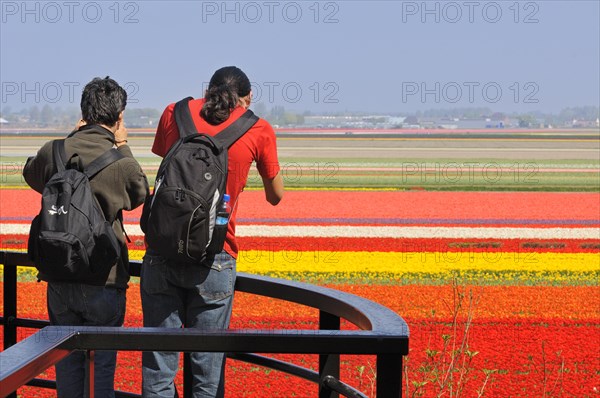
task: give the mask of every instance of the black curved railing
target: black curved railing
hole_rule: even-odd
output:
[[[192,352],[228,352],[228,357],[285,372],[318,384],[318,397],[365,397],[365,395],[340,381],[340,354],[359,355],[376,355],[376,383],[377,397],[402,397],[402,357],[408,354],[409,327],[401,317],[389,309],[366,299],[331,289],[302,283],[241,273],[237,274],[236,291],[281,299],[319,309],[319,330],[209,330],[153,328],[73,327],[49,326],[48,321],[17,318],[17,266],[32,266],[25,253],[0,251],[0,260],[4,267],[4,304],[3,315],[0,319],[4,327],[4,351],[0,353],[0,397],[15,396],[14,391],[22,385],[55,388],[55,381],[35,378],[74,350],[85,350],[90,364],[88,378],[93,376],[93,358],[95,350],[148,351],[156,350]],[[319,354],[319,372],[250,352],[270,353]],[[39,332],[17,343],[17,327],[40,328]],[[184,366],[184,396],[191,396],[189,367]],[[344,318],[362,330],[340,330],[340,322]],[[140,262],[130,262],[132,275],[139,276]],[[118,397],[139,397],[134,393],[118,392]]]

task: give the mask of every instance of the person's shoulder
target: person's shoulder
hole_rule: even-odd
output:
[[[189,104],[190,108],[195,107],[200,107],[204,104],[205,100],[204,98],[197,98],[189,97],[190,99],[188,103]],[[171,103],[165,108],[165,111],[169,110],[170,112],[174,111],[175,105],[179,102],[185,99],[186,98],[184,98]]]
[[[270,123],[266,120],[262,118],[259,117],[257,123],[253,126],[253,130],[255,130],[259,133],[266,134],[275,134],[275,132],[273,128]]]
[[[174,112],[175,102],[168,104],[163,111],[163,117],[166,114],[172,114]]]
[[[67,147],[72,140],[72,136],[66,136],[63,138],[61,138],[50,140],[44,143],[40,149],[39,148],[38,154],[41,154],[48,157],[52,158],[54,151],[54,142],[63,140],[64,142],[65,147]]]
[[[51,151],[53,147],[54,143],[54,141],[58,141],[58,139],[56,140],[50,140],[44,143],[40,149],[42,151]]]
[[[53,144],[55,140],[49,140],[42,145],[39,149],[35,157],[31,157],[34,162],[31,162],[32,165],[35,162],[39,163],[39,164],[53,161],[52,160],[53,154]]]
[[[105,176],[106,175],[114,176],[115,170],[118,170],[118,174],[122,180],[127,181],[137,181],[141,175],[145,175],[141,166],[137,159],[134,158],[133,155],[126,155],[116,160],[111,164],[107,168]]]

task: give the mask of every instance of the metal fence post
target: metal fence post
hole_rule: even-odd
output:
[[[402,397],[402,355],[378,354],[376,367],[377,373],[377,398],[397,398]]]
[[[3,295],[4,305],[4,344],[4,350],[17,343],[17,328],[15,322],[17,315],[17,266],[12,264],[7,264],[3,260],[4,268],[3,272],[4,278],[3,277],[4,291]]]
[[[327,376],[332,376],[338,380],[340,376],[340,354],[319,354],[319,398],[338,398],[339,394],[332,391],[323,384],[323,379]],[[324,311],[319,311],[319,330],[340,330],[340,318]]]
[[[17,317],[17,266],[14,264],[7,264],[6,260],[7,256],[3,252],[2,259],[2,264],[4,264],[3,275],[3,280],[4,290],[3,294],[4,306],[3,310],[4,322],[3,321],[4,340],[3,344],[4,350],[17,343],[17,327],[15,322]],[[15,392],[7,396],[7,398],[17,398],[16,392]]]
[[[191,398],[193,393],[193,378],[191,362],[191,353],[184,353],[183,366],[183,398]],[[176,397],[178,396],[176,390]]]

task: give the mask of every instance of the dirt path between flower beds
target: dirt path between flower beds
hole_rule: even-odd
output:
[[[568,138],[552,139],[538,137],[530,139],[490,138],[483,139],[473,138],[355,138],[314,138],[310,137],[294,138],[278,137],[279,156],[283,158],[301,158],[307,156],[332,160],[339,158],[382,158],[393,159],[412,158],[435,159],[443,158],[462,159],[477,158],[500,159],[580,159],[597,160],[600,152],[600,142],[596,139],[572,139]],[[41,145],[51,137],[4,136],[2,140],[2,157],[22,157],[34,155]],[[147,137],[130,137],[129,142],[135,155],[141,157],[154,157],[151,151],[152,139]]]

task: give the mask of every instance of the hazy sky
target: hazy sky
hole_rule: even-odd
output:
[[[498,111],[559,111],[563,107],[600,104],[600,1],[588,1],[274,1],[29,1],[1,1],[0,57],[1,105],[17,109],[37,104],[78,105],[82,87],[93,77],[110,75],[126,88],[130,97],[129,106],[160,108],[185,96],[200,96],[215,69],[227,65],[241,66],[253,83],[254,100],[270,107],[278,104],[297,111],[330,112],[336,111],[405,112],[435,108],[486,106]]]

